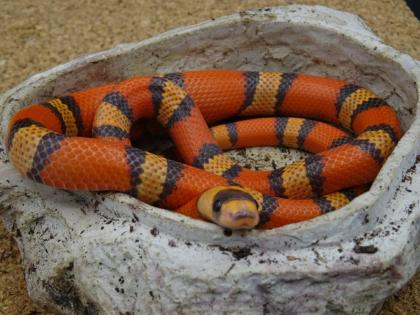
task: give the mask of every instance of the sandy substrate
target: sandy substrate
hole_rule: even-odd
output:
[[[402,0],[345,0],[291,1],[279,0],[275,1],[261,0],[246,1],[234,0],[208,0],[204,1],[188,0],[170,1],[136,0],[88,0],[82,1],[2,0],[0,12],[0,74],[0,93],[29,77],[31,75],[84,54],[109,48],[118,43],[138,41],[175,27],[182,26],[252,8],[295,3],[308,4],[320,4],[357,14],[388,44],[420,60],[420,24]],[[38,315],[51,314],[32,304],[27,295],[20,260],[19,252],[12,238],[0,223],[0,314],[15,315]],[[387,300],[380,315],[409,315],[420,314],[420,272],[410,283],[397,294]]]

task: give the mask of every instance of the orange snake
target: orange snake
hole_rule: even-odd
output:
[[[401,135],[400,123],[394,110],[369,90],[344,81],[307,75],[286,73],[219,70],[208,70],[168,74],[163,76],[137,76],[118,83],[86,89],[43,103],[33,104],[18,111],[10,121],[7,139],[8,153],[13,164],[24,175],[38,182],[60,188],[78,190],[126,192],[150,204],[164,207],[195,218],[205,218],[230,229],[271,228],[308,219],[339,208],[349,202],[360,191],[353,188],[373,181],[383,163],[393,149]],[[241,167],[221,152],[225,149],[247,147],[257,145],[281,145],[305,150],[315,154],[274,171],[254,171]],[[156,119],[169,133],[184,164],[141,150],[130,145],[131,124],[141,118]],[[209,129],[208,125],[236,117],[257,117],[274,116],[278,118],[261,118],[228,123]],[[355,138],[340,129],[312,119],[322,120],[338,125],[353,133]]]

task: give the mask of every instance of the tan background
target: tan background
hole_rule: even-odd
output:
[[[162,1],[144,0],[84,0],[55,1],[39,0],[0,0],[0,93],[36,73],[84,54],[109,48],[118,43],[138,41],[175,27],[196,23],[202,20],[229,14],[243,10],[267,6],[297,3],[308,4],[320,4],[358,14],[388,44],[420,60],[420,24],[402,0],[343,0],[293,1],[279,0],[275,1],[203,0]],[[32,304],[27,295],[20,260],[19,252],[12,238],[0,223],[0,314],[15,315],[44,315],[48,313]],[[420,272],[411,282],[396,295],[388,299],[380,314],[385,315],[416,315],[420,314]]]

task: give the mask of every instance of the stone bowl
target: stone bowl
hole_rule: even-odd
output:
[[[356,16],[319,6],[288,6],[249,11],[177,29],[138,43],[120,45],[106,51],[85,56],[36,75],[3,95],[0,99],[1,134],[0,153],[0,216],[17,241],[22,255],[29,294],[35,302],[61,314],[356,314],[371,314],[376,312],[386,297],[395,292],[414,275],[420,264],[419,239],[420,147],[419,95],[420,67],[418,62],[386,45]],[[4,147],[6,127],[11,115],[24,106],[88,87],[124,79],[133,75],[207,68],[298,72],[346,79],[373,90],[395,108],[401,120],[405,134],[381,170],[370,190],[340,210],[309,221],[267,231],[254,231],[229,234],[213,224],[184,217],[166,210],[153,207],[121,193],[93,193],[64,191],[37,184],[20,176],[9,163]],[[263,149],[275,160],[274,150]]]

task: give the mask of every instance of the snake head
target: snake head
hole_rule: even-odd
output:
[[[198,210],[203,217],[219,225],[233,230],[236,229],[253,229],[259,222],[259,214],[261,206],[255,199],[246,189],[236,186],[217,186],[203,192],[200,196],[197,202],[197,206]]]

